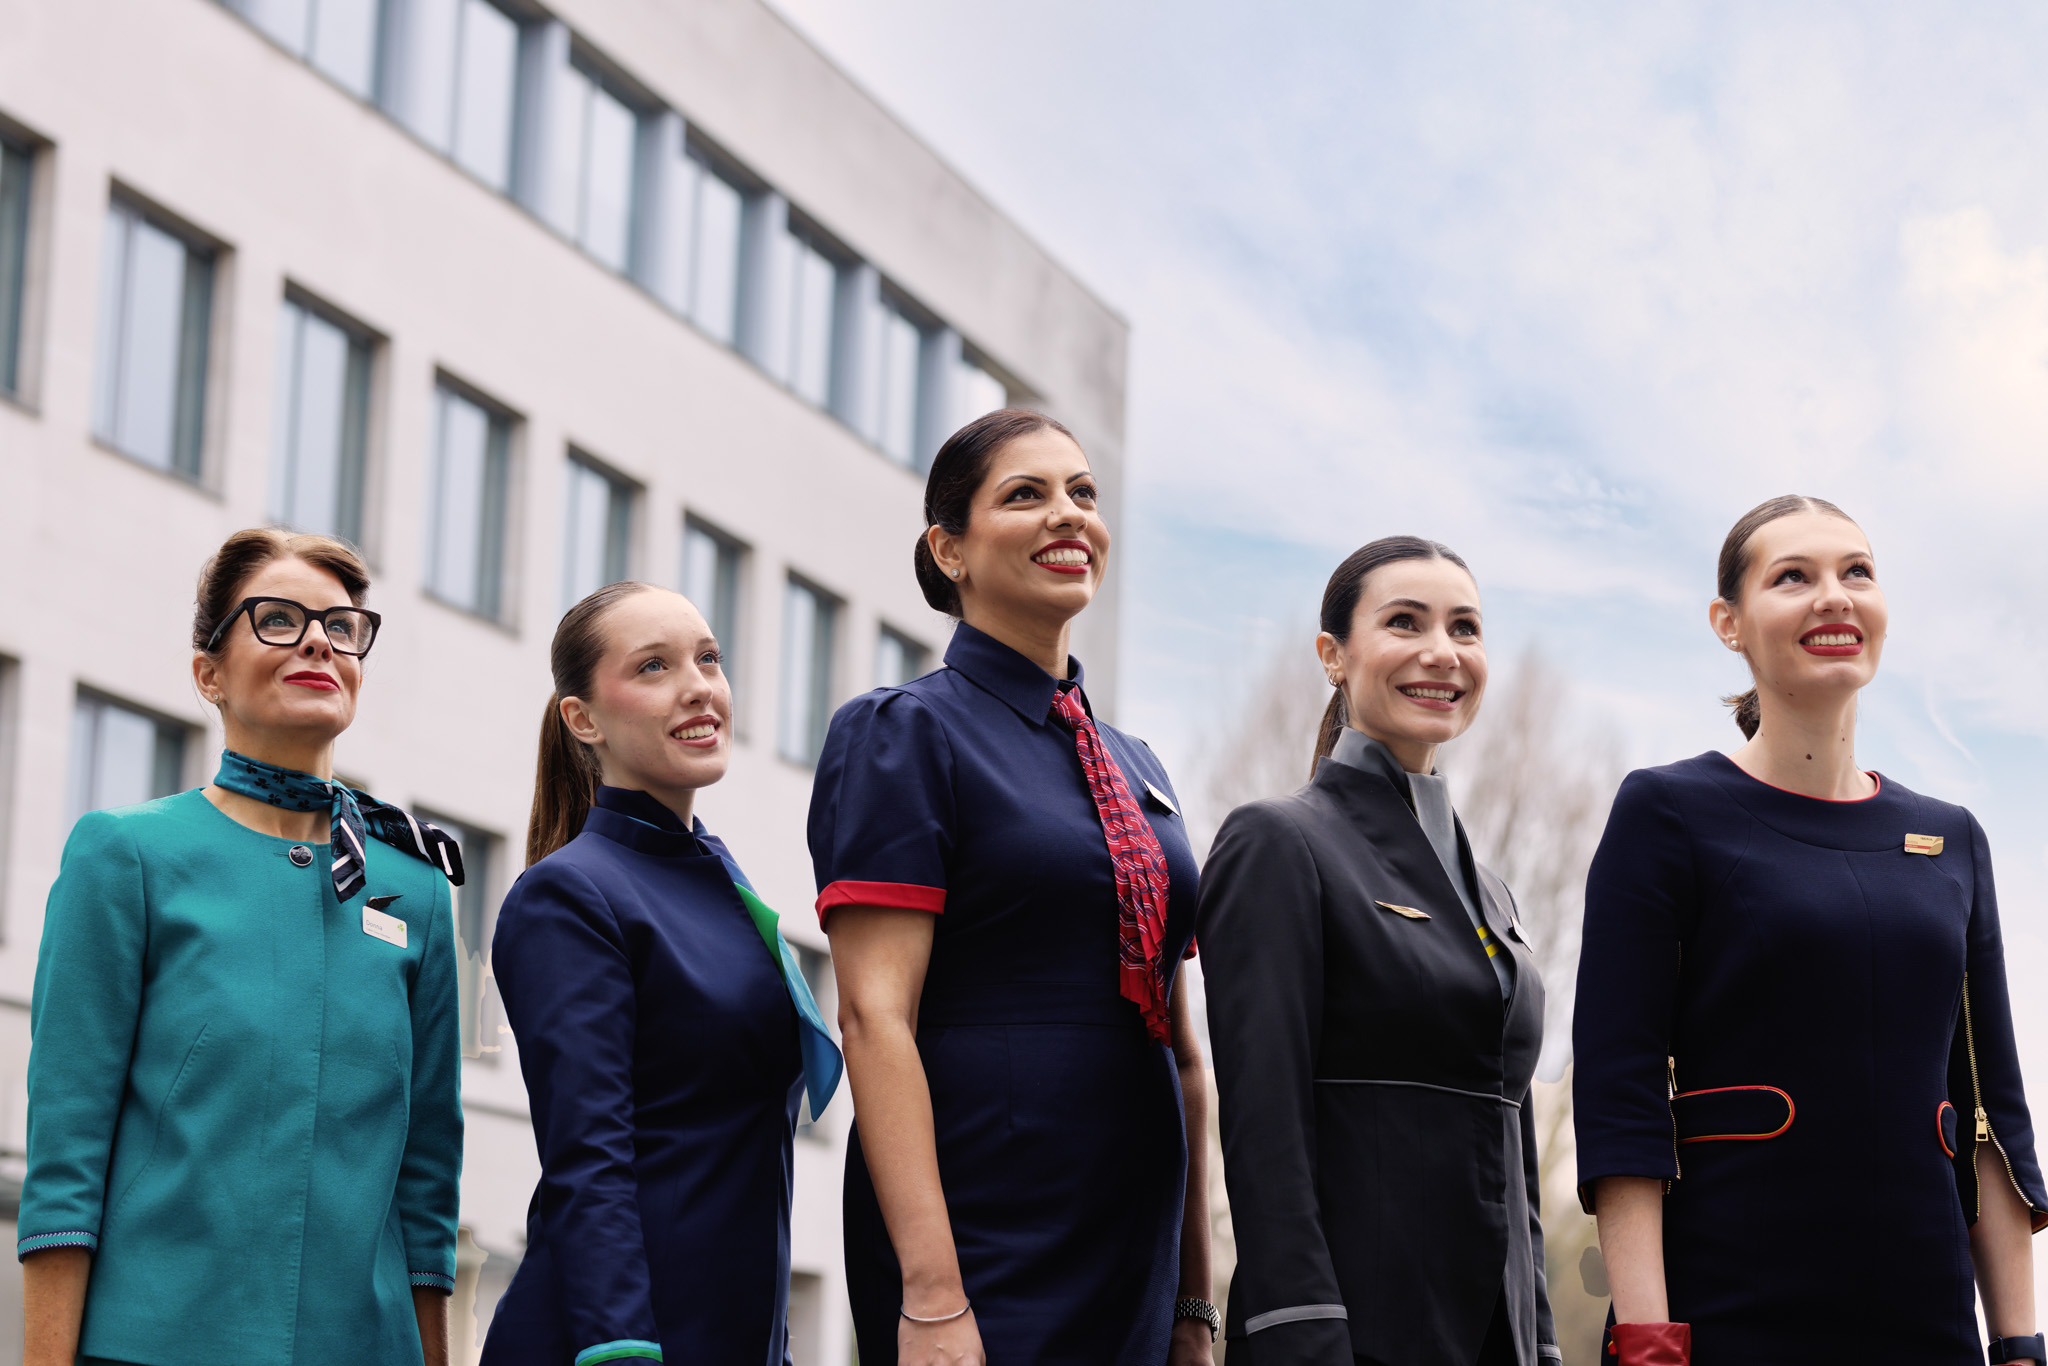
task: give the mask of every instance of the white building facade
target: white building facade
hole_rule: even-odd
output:
[[[220,732],[190,685],[188,632],[198,566],[233,529],[266,522],[343,535],[364,548],[385,622],[338,768],[353,783],[430,815],[461,835],[473,880],[457,896],[464,971],[466,1132],[457,1346],[471,1354],[520,1252],[537,1165],[516,1058],[484,961],[498,899],[520,870],[550,638],[562,609],[597,585],[631,576],[690,592],[726,644],[735,693],[734,767],[701,804],[800,947],[829,1017],[833,995],[803,836],[812,766],[829,713],[850,695],[936,665],[949,625],[924,605],[909,570],[925,461],[959,421],[1008,402],[1044,408],[1072,427],[1092,457],[1114,519],[1120,477],[1126,328],[1118,318],[758,0],[113,0],[0,0],[0,663],[0,1175],[19,1192],[30,995],[45,897],[76,814],[198,785],[212,775]],[[847,1091],[797,1142],[791,1329],[798,1366],[850,1360],[839,1238],[839,1181],[851,1099]],[[1105,596],[1076,634],[1098,708],[1113,705],[1117,603]],[[0,1277],[0,1363],[19,1353],[19,1278]]]

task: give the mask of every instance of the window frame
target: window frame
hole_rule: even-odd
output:
[[[509,630],[514,628],[518,584],[516,578],[521,442],[525,422],[519,413],[445,371],[436,371],[430,402],[431,433],[428,464],[426,569],[420,588],[434,602],[465,615]],[[493,539],[490,526],[478,526],[480,588],[483,569],[487,563],[495,581],[489,592],[479,591],[480,603],[465,603],[447,593],[437,579],[439,571],[438,540],[442,530],[442,487],[445,453],[445,397],[479,408],[490,422],[490,435],[497,439],[496,453],[501,457],[495,487],[486,469],[482,492],[487,505],[494,499],[499,523]],[[493,449],[486,445],[487,461]]]
[[[341,465],[354,461],[353,508],[346,497],[337,496],[337,529],[323,530],[362,548],[370,542],[370,517],[381,426],[383,368],[389,337],[287,278],[280,300],[280,326],[286,309],[295,309],[340,331],[349,341],[352,374],[344,383],[357,391],[354,421],[358,428],[354,451],[342,450]],[[281,502],[276,482],[282,471],[283,455],[277,448],[280,414],[273,410],[270,462],[271,489],[266,493],[266,513],[276,524],[297,526],[281,516],[289,507]],[[292,425],[296,439],[298,406],[303,400],[296,364],[303,344],[303,323],[299,323],[299,334],[293,353],[295,367],[290,379],[294,419]],[[278,386],[283,376],[273,375],[273,405],[283,402]],[[272,352],[281,361],[282,347]],[[300,454],[294,447],[293,460]]]
[[[505,892],[498,885],[498,872],[507,842],[506,837],[482,825],[453,816],[429,803],[418,804],[416,814],[447,831],[460,844],[465,878],[462,887],[451,887],[451,919],[455,937],[459,997],[470,996],[471,1019],[458,1025],[463,1037],[463,1062],[479,1062],[496,1067],[503,1052],[502,1039],[509,1033],[490,970],[490,948]],[[471,918],[471,907],[480,933],[476,944],[470,944],[464,926]],[[476,949],[473,970],[465,949]]]
[[[642,485],[580,447],[568,446],[564,462],[565,484],[563,503],[565,513],[561,563],[562,611],[566,612],[591,591],[632,577],[638,544],[637,515],[644,493]],[[605,566],[599,583],[578,593],[570,579],[575,569],[572,557],[577,512],[573,482],[581,475],[593,476],[606,484],[608,497],[605,519]]]
[[[44,218],[48,212],[51,142],[0,114],[0,143],[6,165],[0,165],[0,398],[33,410],[40,377],[39,348],[43,275],[41,254],[46,235]],[[20,190],[10,206],[8,196],[18,180]],[[5,219],[12,208],[12,222]],[[7,259],[11,242],[12,260]]]
[[[793,568],[784,579],[781,680],[777,704],[776,751],[784,761],[812,770],[820,757],[837,690],[843,619],[847,601]],[[787,726],[792,715],[794,652],[792,600],[800,592],[814,599],[812,632],[808,653],[813,672],[805,682],[806,730],[799,753]]]
[[[94,444],[139,465],[198,488],[210,490],[212,434],[219,420],[220,332],[231,310],[225,297],[230,251],[219,239],[117,181],[111,184],[103,214],[90,427]],[[122,444],[120,414],[124,402],[133,400],[124,386],[131,310],[135,233],[144,226],[177,242],[184,249],[169,462],[161,465]],[[109,301],[108,255],[116,218],[123,219],[124,248],[117,300]],[[118,340],[111,342],[106,334],[111,306],[120,308]],[[196,281],[191,268],[195,261],[205,266]],[[118,368],[112,379],[104,372],[111,361]],[[120,356],[110,356],[109,345],[118,346]],[[101,386],[114,385],[111,395]]]
[[[87,813],[111,808],[111,803],[81,804],[77,785],[80,775],[80,756],[77,750],[78,726],[83,712],[89,707],[102,714],[109,708],[153,724],[156,732],[152,757],[151,796],[142,800],[156,800],[185,790],[193,766],[196,728],[189,723],[82,681],[73,690],[70,752],[67,756],[66,809],[66,831]],[[102,734],[96,725],[88,781],[96,781]],[[171,752],[166,752],[167,741],[172,743]]]

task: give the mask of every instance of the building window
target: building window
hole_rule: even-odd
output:
[[[75,707],[69,788],[69,818],[73,821],[88,811],[131,805],[170,795],[182,789],[187,728],[81,689]]]
[[[233,7],[288,49],[307,60],[359,96],[369,98],[375,89],[381,12],[380,0],[229,0]]]
[[[281,308],[272,446],[271,516],[276,522],[360,543],[369,407],[371,343],[360,331],[289,297]]]
[[[0,138],[0,394],[20,395],[27,248],[34,156],[27,148]]]
[[[576,146],[578,155],[576,240],[591,255],[614,270],[625,271],[630,260],[635,190],[635,172],[640,119],[635,109],[614,94],[597,76],[573,66],[570,73],[578,134]]]
[[[793,576],[787,583],[785,595],[782,691],[778,745],[782,757],[806,765],[814,765],[822,749],[830,711],[839,604],[830,595]]]
[[[919,371],[924,331],[885,295],[877,312],[875,363],[872,370],[873,396],[869,409],[874,425],[871,437],[894,462],[914,468],[917,462]]]
[[[794,391],[815,405],[825,406],[831,394],[840,266],[810,235],[792,224],[786,256],[790,267],[789,353],[784,377]]]
[[[745,550],[739,541],[693,518],[686,519],[683,539],[682,590],[703,615],[720,645],[723,669],[730,683],[735,677],[741,639],[740,631],[742,580]]]
[[[94,425],[96,437],[142,462],[196,479],[200,473],[213,277],[213,256],[149,219],[134,207],[116,199],[109,208],[103,247]]]
[[[954,390],[955,407],[953,426],[954,430],[983,415],[1009,406],[1009,395],[1004,382],[964,353],[956,364]]]
[[[745,193],[702,154],[693,152],[684,157],[682,194],[686,211],[678,216],[688,236],[683,258],[689,261],[688,316],[707,333],[730,346],[737,336]]]
[[[495,874],[502,839],[478,827],[423,808],[420,814],[455,838],[461,850],[465,879],[463,886],[453,889],[458,973],[459,1012],[463,1057],[493,1059],[502,1049],[500,1027],[503,1023],[495,993],[489,987],[488,966],[490,947],[499,900]]]
[[[511,185],[521,26],[512,17],[487,0],[460,0],[450,96],[452,115],[449,150],[456,162],[494,188],[507,191]]]
[[[885,626],[880,629],[876,653],[875,686],[883,688],[899,686],[928,672],[929,653],[925,647],[894,629]]]
[[[429,505],[428,589],[443,601],[493,619],[501,616],[503,567],[510,470],[510,422],[504,417],[443,385],[437,387],[435,405],[435,451]]]
[[[572,455],[567,466],[567,519],[564,549],[564,612],[596,589],[627,578],[633,486]]]

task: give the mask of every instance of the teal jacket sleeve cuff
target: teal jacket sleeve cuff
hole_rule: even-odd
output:
[[[39,1234],[22,1237],[18,1242],[17,1254],[19,1259],[24,1259],[30,1254],[52,1248],[63,1247],[79,1247],[89,1251],[97,1251],[99,1238],[91,1232],[73,1230]]]

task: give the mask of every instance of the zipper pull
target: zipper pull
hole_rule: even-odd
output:
[[[1983,1106],[1979,1105],[1975,1110],[1975,1141],[1981,1143],[1991,1139],[1991,1130],[1987,1112]]]
[[[1668,1099],[1677,1095],[1675,1076],[1675,1057],[1667,1055],[1667,1075]],[[1980,1117],[1982,1112],[1980,1108]]]

